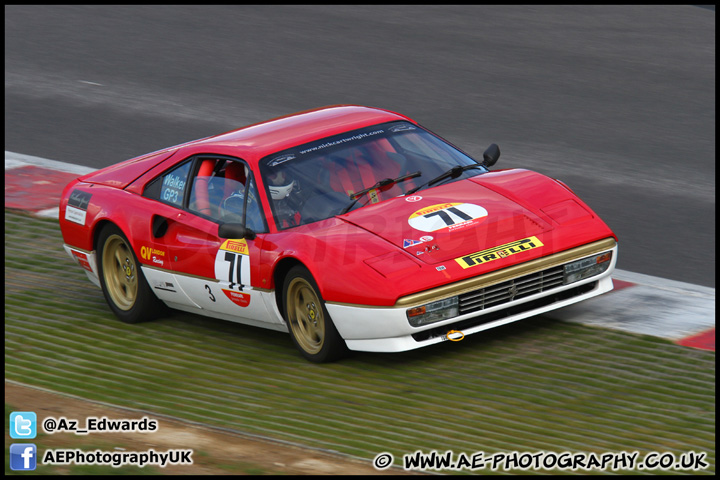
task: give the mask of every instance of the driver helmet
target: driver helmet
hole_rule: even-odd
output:
[[[269,189],[273,200],[282,200],[288,197],[292,191],[295,185],[295,180],[288,182],[284,171],[279,171],[268,176],[269,182]]]

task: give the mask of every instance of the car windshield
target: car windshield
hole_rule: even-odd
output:
[[[279,152],[262,159],[260,169],[278,228],[282,229],[314,222],[436,185],[488,172],[472,158],[428,131],[408,122],[391,122],[348,132]]]

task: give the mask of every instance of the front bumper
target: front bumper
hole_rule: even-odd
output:
[[[582,301],[612,290],[613,286],[611,276],[617,262],[617,243],[612,239],[607,239],[530,262],[402,298],[392,307],[374,307],[327,302],[326,306],[340,335],[344,338],[349,350],[380,352],[400,352],[414,349],[448,340],[448,331],[459,331],[463,335],[455,334],[449,339],[454,339],[510,323]],[[612,251],[612,258],[606,272],[568,285],[555,285],[516,299],[514,294],[501,303],[464,313],[449,319],[415,328],[409,324],[406,314],[407,309],[429,302],[458,295],[467,295],[484,288],[491,288],[554,269],[576,260],[607,251]]]

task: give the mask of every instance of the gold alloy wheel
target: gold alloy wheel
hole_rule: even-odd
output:
[[[105,242],[102,258],[103,274],[108,293],[115,305],[120,309],[126,311],[131,309],[136,301],[138,293],[138,287],[137,266],[133,254],[125,240],[118,235],[113,234]]]
[[[288,321],[294,337],[301,348],[309,354],[316,354],[322,349],[325,336],[325,319],[321,302],[314,289],[308,281],[302,278],[294,278],[288,287],[287,298]]]

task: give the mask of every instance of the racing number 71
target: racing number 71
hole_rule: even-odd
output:
[[[453,206],[442,210],[435,211],[424,215],[425,218],[429,218],[433,216],[439,216],[444,222],[447,226],[451,226],[457,223],[447,212],[450,212],[461,219],[463,222],[471,220],[474,218],[457,208]]]
[[[228,281],[230,282],[229,288],[233,288],[236,283],[239,285],[239,290],[242,291],[243,289],[243,285],[241,279],[242,255],[229,252],[225,252],[225,260],[230,262],[228,277]],[[236,273],[237,277],[237,283],[234,277]]]

